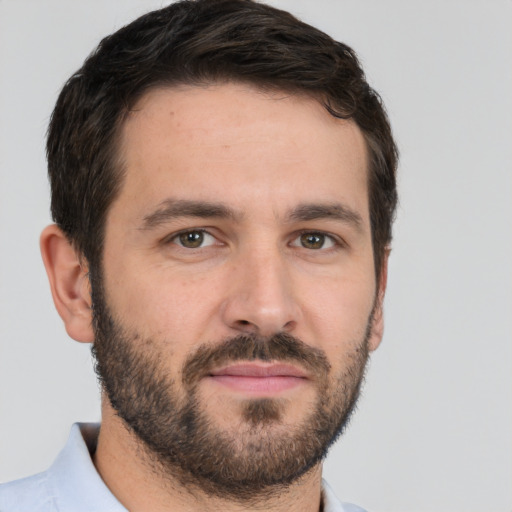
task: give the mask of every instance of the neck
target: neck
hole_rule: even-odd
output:
[[[98,472],[109,489],[125,508],[133,512],[141,512],[149,510],[153,512],[188,512],[200,510],[206,512],[222,510],[228,512],[265,510],[271,512],[318,512],[321,508],[321,468],[320,464],[311,469],[308,473],[286,488],[280,488],[278,493],[266,492],[248,502],[215,496],[206,493],[197,487],[185,486],[173,475],[155,470],[156,465],[152,463],[151,457],[140,441],[124,424],[105,398],[102,405],[102,421],[94,463]]]

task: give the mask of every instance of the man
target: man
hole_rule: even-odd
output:
[[[64,87],[52,116],[47,145],[54,221],[41,235],[41,248],[55,304],[70,337],[91,344],[102,389],[102,425],[74,425],[68,443],[48,472],[2,486],[0,493],[0,511],[98,510],[131,511],[247,510],[350,511],[362,509],[339,502],[321,478],[322,459],[342,430],[354,407],[368,356],[380,343],[383,328],[382,307],[396,195],[395,172],[398,157],[386,116],[377,94],[368,86],[353,50],[284,12],[246,0],[200,0],[178,3],[146,15],[106,38]]]

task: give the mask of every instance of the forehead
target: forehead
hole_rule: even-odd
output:
[[[306,96],[274,91],[262,91],[247,85],[230,83],[200,87],[188,86],[155,89],[145,94],[133,108],[122,127],[120,152],[126,173],[121,195],[128,195],[134,204],[143,200],[156,203],[167,195],[193,195],[192,199],[224,200],[242,208],[249,205],[246,199],[258,197],[269,201],[273,207],[289,207],[293,201],[343,201],[366,211],[367,156],[364,137],[354,122],[333,118],[319,101]]]

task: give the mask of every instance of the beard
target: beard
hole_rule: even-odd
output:
[[[351,346],[351,352],[344,354],[345,362],[344,369],[339,375],[331,375],[331,367],[324,352],[288,334],[280,333],[270,337],[243,335],[217,342],[198,346],[183,363],[181,375],[170,375],[165,364],[165,354],[157,348],[164,345],[125,328],[109,311],[100,286],[93,287],[95,341],[92,348],[97,376],[114,410],[138,441],[142,457],[161,478],[177,481],[187,489],[196,488],[210,495],[247,503],[277,495],[313,468],[326,456],[328,449],[343,431],[355,407],[368,358],[368,340],[371,330],[373,314],[369,318],[364,338]],[[199,396],[199,383],[214,367],[241,360],[296,363],[310,373],[316,387],[315,402],[300,423],[291,426],[283,422],[287,407],[295,407],[291,401],[280,398],[247,398],[241,402],[241,415],[232,418],[233,429],[225,430],[214,424]]]

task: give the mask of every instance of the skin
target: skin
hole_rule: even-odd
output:
[[[123,126],[120,149],[126,173],[124,183],[107,216],[103,267],[106,298],[111,309],[126,327],[155,342],[148,348],[158,352],[179,387],[181,366],[197,345],[216,342],[241,333],[256,333],[264,336],[286,331],[326,354],[334,376],[343,371],[347,356],[363,338],[377,296],[369,349],[376,349],[382,338],[382,301],[386,280],[385,262],[379,283],[375,283],[367,188],[367,160],[364,138],[354,122],[332,118],[318,101],[303,96],[263,92],[241,83],[212,86],[156,89],[143,96]],[[94,461],[101,476],[117,498],[131,511],[249,510],[239,504],[214,499],[155,477],[138,450],[138,442],[114,413],[106,397],[102,399],[102,427]],[[55,303],[71,338],[92,343],[90,292],[85,261],[78,256],[56,226],[50,226],[42,233],[41,246]],[[276,436],[306,417],[318,393],[313,379],[305,378],[295,385],[282,389],[249,391],[203,378],[199,385],[199,397],[212,422],[219,428],[234,432],[243,426],[240,412],[243,399],[262,396],[284,399],[282,423],[268,426],[269,432]],[[320,509],[321,469],[319,464],[281,495],[263,504],[265,510],[310,511]],[[173,205],[182,200],[213,203],[231,211],[229,216],[170,215]],[[323,215],[311,220],[297,214],[298,206],[313,205],[332,208],[332,204],[342,208],[344,215]],[[177,234],[200,229],[207,231],[202,248],[181,247]],[[325,234],[323,248],[304,247],[302,232]]]

